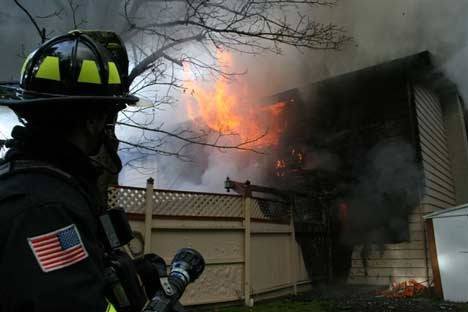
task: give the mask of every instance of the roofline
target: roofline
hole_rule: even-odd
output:
[[[287,89],[265,97],[261,98],[264,102],[269,103],[272,99],[276,99],[276,97],[293,92],[297,92],[301,90],[307,89],[313,86],[325,85],[332,82],[351,77],[367,72],[388,68],[390,66],[397,66],[399,65],[409,71],[418,67],[417,62],[420,61],[425,62],[431,70],[434,70],[433,58],[431,52],[426,50],[407,56],[393,59],[380,63],[346,72],[320,80],[310,81],[302,84],[296,87]]]
[[[445,214],[446,213],[455,211],[460,210],[466,208],[468,208],[468,203],[465,203],[465,204],[449,208],[440,210],[435,212],[433,212],[422,217],[426,220],[427,219],[437,218],[438,216],[442,217],[441,215]],[[467,214],[468,216],[468,213]]]

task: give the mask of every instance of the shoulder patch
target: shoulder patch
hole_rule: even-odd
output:
[[[72,224],[68,226],[48,233],[33,237],[27,239],[34,255],[43,272],[49,272],[70,266],[83,260],[89,256],[82,241],[78,231],[75,225]]]

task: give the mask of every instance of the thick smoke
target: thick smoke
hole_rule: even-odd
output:
[[[416,207],[420,200],[422,182],[422,172],[417,163],[413,146],[400,140],[390,139],[376,144],[368,153],[365,160],[356,176],[357,180],[348,198],[349,206],[349,213],[348,226],[343,233],[343,242],[350,244],[362,243],[362,238],[366,237],[365,243],[374,243],[379,244],[406,241],[409,237],[407,215]]]
[[[398,0],[386,1],[364,0],[341,0],[334,8],[316,8],[309,14],[313,17],[320,17],[321,21],[331,21],[343,26],[354,39],[339,51],[300,51],[296,49],[283,47],[283,55],[241,56],[237,56],[237,71],[248,70],[244,78],[259,97],[268,95],[341,74],[426,50],[433,53],[441,69],[457,83],[463,95],[468,96],[467,71],[468,49],[466,43],[468,38],[467,28],[468,2],[456,0]],[[148,174],[155,175],[161,187],[182,188],[194,188],[208,190],[215,190],[225,175],[236,176],[241,180],[248,178],[255,181],[255,173],[256,163],[234,163],[238,157],[229,158],[230,152],[219,155],[219,151],[207,151],[203,149],[202,155],[206,155],[205,159],[188,165],[175,159],[152,157],[142,161],[146,169],[143,173],[128,167],[122,175],[121,184],[143,185]],[[39,44],[39,39],[35,30],[23,13],[14,5],[13,1],[1,0],[0,13],[0,57],[0,80],[18,79],[18,73],[25,55]],[[80,13],[86,21],[84,28],[94,29],[101,28],[119,31],[122,24],[122,17],[117,11],[122,8],[115,5],[115,1],[80,1]],[[64,10],[61,18],[47,19],[47,28],[54,31],[54,35],[73,29],[70,12],[65,7],[66,1],[26,0],[22,3],[32,10],[36,16],[49,14],[62,6]],[[0,131],[4,134],[8,134],[16,119],[12,114],[0,110]],[[158,116],[158,123],[174,120],[174,114],[179,115],[176,119],[183,120],[184,108],[180,106]],[[193,171],[197,177],[191,177],[189,185],[178,172]],[[120,133],[127,138],[139,135],[126,129]],[[124,161],[133,155],[123,155]]]
[[[346,47],[338,51],[302,51],[292,48],[285,48],[282,56],[259,57],[247,59],[249,71],[249,83],[268,94],[342,74],[427,50],[433,54],[441,69],[445,70],[448,75],[458,83],[459,87],[464,92],[466,76],[464,76],[468,55],[467,43],[468,37],[468,2],[455,0],[440,1],[436,0],[404,0],[386,1],[364,0],[343,0],[331,9],[314,10],[311,15],[342,25],[353,39]],[[268,84],[264,83],[267,78]]]
[[[387,1],[363,0],[338,1],[337,7],[314,10],[311,15],[342,25],[353,39],[340,51],[300,51],[294,48],[284,48],[283,55],[279,56],[272,55],[252,57],[239,56],[237,60],[238,68],[247,70],[245,77],[250,87],[263,95],[268,95],[331,77],[427,50],[431,52],[438,68],[457,84],[462,94],[468,97],[468,65],[467,28],[468,2],[453,0],[446,1],[430,0],[409,1],[405,0]],[[246,172],[245,176],[254,179],[250,173]],[[219,172],[224,172],[224,168],[220,165]],[[215,167],[210,167],[210,171],[215,171]]]

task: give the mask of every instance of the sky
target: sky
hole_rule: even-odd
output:
[[[244,79],[260,96],[265,96],[338,75],[427,50],[431,52],[438,67],[442,71],[457,84],[463,96],[468,99],[468,0],[342,0],[334,7],[317,9],[309,13],[311,17],[340,24],[353,39],[338,51],[299,51],[293,48],[283,48],[283,55],[236,56],[236,70],[246,72]],[[0,44],[1,48],[0,53],[0,80],[17,79],[19,70],[23,61],[23,55],[32,49],[37,45],[37,35],[29,22],[9,0],[0,0]],[[158,114],[159,122],[184,119],[184,111],[183,103]],[[11,114],[0,109],[0,137],[8,134],[16,120]],[[40,14],[50,11],[48,7],[52,1],[38,0],[25,0],[24,3]],[[124,184],[142,185],[146,179],[135,173],[127,172]],[[208,171],[218,176],[227,176],[233,168],[226,166],[221,173],[212,168]],[[83,10],[92,21],[92,10]],[[189,188],[193,186],[182,183],[178,187]],[[169,181],[160,181],[161,185],[169,186]],[[67,28],[61,19],[61,29]],[[103,27],[109,27],[110,23],[103,22]],[[92,3],[97,1],[88,0]]]

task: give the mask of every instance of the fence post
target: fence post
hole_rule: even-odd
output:
[[[244,196],[243,200],[244,204],[244,265],[244,293],[245,305],[250,307],[253,305],[253,301],[251,299],[251,295],[250,291],[251,287],[251,201],[252,199],[248,196]]]
[[[151,246],[152,224],[153,211],[154,203],[153,199],[154,187],[154,181],[150,176],[147,180],[145,199],[145,224],[144,229],[145,227],[144,244],[144,254],[151,253]]]
[[[291,280],[293,287],[293,294],[297,296],[297,277],[298,267],[297,246],[295,237],[294,216],[294,205],[295,207],[294,196],[291,200],[290,211],[290,256]]]

